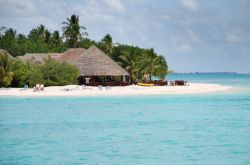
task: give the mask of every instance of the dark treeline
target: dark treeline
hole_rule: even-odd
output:
[[[125,69],[130,73],[131,79],[132,82],[136,80],[141,80],[145,74],[149,75],[150,77],[155,76],[164,79],[167,73],[168,66],[166,61],[164,57],[158,54],[152,49],[147,49],[129,45],[116,43],[115,45],[112,40],[112,36],[108,34],[103,37],[100,41],[96,41],[88,38],[88,34],[85,26],[80,26],[79,22],[79,18],[77,15],[73,15],[69,18],[67,18],[65,22],[62,22],[62,34],[59,30],[51,31],[43,25],[39,25],[38,27],[34,28],[30,31],[28,35],[18,34],[16,30],[11,28],[1,27],[0,30],[0,48],[8,51],[14,57],[23,55],[26,53],[60,53],[65,51],[69,48],[88,48],[93,45],[95,45],[117,62]]]

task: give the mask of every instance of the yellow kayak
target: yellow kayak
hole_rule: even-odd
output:
[[[154,86],[154,84],[142,83],[137,83],[137,85],[142,86],[150,86],[148,87],[153,86]]]

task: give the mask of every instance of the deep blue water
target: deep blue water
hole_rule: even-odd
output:
[[[227,93],[187,95],[165,95],[141,96],[83,97],[56,97],[38,98],[0,97],[0,164],[119,164],[181,164],[224,164],[228,165],[243,164],[250,164],[250,92],[245,90],[232,93]],[[186,79],[192,82],[205,82],[239,86],[245,89],[250,88],[250,75],[218,75],[218,78],[214,75],[169,75],[168,79]]]

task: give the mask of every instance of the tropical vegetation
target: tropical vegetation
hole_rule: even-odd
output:
[[[99,44],[99,46],[107,55],[111,56],[112,54],[113,49],[113,45],[112,38],[110,34],[105,35],[104,37]]]
[[[56,61],[52,58],[44,59],[44,62],[40,64],[35,64],[28,61],[25,63],[17,59],[13,59],[10,55],[8,55],[6,51],[0,51],[0,86],[3,87],[11,86],[16,87],[22,87],[25,85],[34,86],[38,83],[42,83],[46,86],[57,86],[71,84],[76,84],[79,76],[79,71],[77,67],[64,62],[64,63]]]
[[[11,69],[12,60],[10,59],[10,55],[5,51],[1,51],[0,58],[0,87],[2,86],[6,86],[10,85],[13,79],[13,73]]]
[[[89,34],[86,31],[86,30],[85,26],[80,26],[79,23],[79,17],[77,15],[73,15],[69,18],[67,18],[67,22],[63,22],[63,25],[66,25],[62,28],[63,30],[63,35],[66,39],[66,44],[71,48],[75,48],[79,47],[80,43],[85,35],[87,36]],[[81,34],[81,29],[85,31],[82,33]]]
[[[131,82],[142,80],[146,74],[150,80],[154,77],[158,77],[160,79],[165,79],[168,69],[167,61],[162,55],[158,55],[153,49],[147,49],[129,45],[116,43],[114,45],[111,34],[105,35],[100,41],[96,41],[89,38],[85,26],[81,26],[79,22],[79,17],[73,14],[70,18],[66,18],[66,22],[62,22],[62,34],[59,30],[51,31],[43,25],[40,25],[30,31],[28,35],[18,34],[17,31],[11,28],[0,27],[0,48],[8,51],[7,52],[1,53],[0,66],[1,64],[0,79],[0,86],[21,86],[27,83],[31,85],[35,84],[37,82],[42,82],[47,85],[62,85],[75,82],[78,73],[77,69],[70,65],[61,63],[50,59],[39,65],[34,65],[30,63],[24,63],[18,60],[11,59],[6,54],[8,52],[14,57],[23,55],[26,53],[60,53],[65,51],[69,48],[88,48],[93,45],[95,45],[108,55],[130,73]]]

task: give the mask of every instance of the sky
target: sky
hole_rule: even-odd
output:
[[[70,0],[0,0],[0,26],[10,27],[16,29],[18,33],[28,34],[31,29],[43,24],[50,30],[61,30],[63,22],[73,14],[77,14],[80,20],[80,24],[86,27],[90,38],[98,41],[102,39],[105,34],[110,34],[115,42],[148,48],[153,48],[159,54],[164,56],[168,63],[169,68],[177,72],[227,72],[250,73],[250,0]]]

